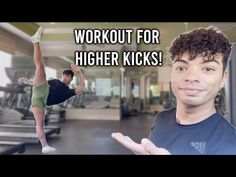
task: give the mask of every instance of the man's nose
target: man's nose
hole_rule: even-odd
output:
[[[187,74],[186,72],[185,82],[199,82],[199,73],[200,75],[198,68],[196,67],[190,67],[188,70]]]

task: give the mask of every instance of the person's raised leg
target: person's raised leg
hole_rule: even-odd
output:
[[[39,86],[45,83],[46,81],[46,75],[43,60],[40,44],[41,37],[42,35],[43,29],[44,28],[40,27],[39,28],[35,34],[31,37],[31,39],[33,43],[34,49],[34,60],[36,68],[33,83],[33,85],[38,86]]]

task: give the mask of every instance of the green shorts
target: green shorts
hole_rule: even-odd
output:
[[[46,107],[47,100],[49,92],[49,87],[47,82],[44,84],[39,86],[35,86],[35,84],[32,89],[32,96],[31,100],[32,104],[33,107],[44,108]]]

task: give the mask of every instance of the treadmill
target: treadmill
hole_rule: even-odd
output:
[[[24,142],[10,141],[0,141],[0,155],[8,155],[16,153],[24,153],[25,151],[25,144]]]
[[[28,144],[30,144],[39,143],[39,139],[36,133],[36,128],[35,126],[19,125],[1,124],[0,127],[0,140],[4,140],[17,141],[24,142]],[[44,126],[44,130],[46,138],[47,138],[54,134],[59,134],[60,132],[60,127],[56,126]]]

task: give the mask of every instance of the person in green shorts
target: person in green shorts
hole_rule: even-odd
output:
[[[61,103],[75,95],[82,93],[85,87],[85,83],[83,74],[79,67],[72,63],[71,66],[72,70],[68,69],[63,71],[61,79],[46,80],[46,76],[44,64],[41,50],[40,45],[41,36],[43,31],[43,27],[39,27],[37,31],[31,38],[34,48],[34,60],[36,67],[34,78],[32,81],[24,77],[19,78],[18,81],[33,85],[32,96],[32,110],[36,123],[36,132],[39,138],[40,142],[42,146],[42,153],[47,153],[55,151],[56,149],[48,145],[43,128],[45,115],[45,107]],[[74,73],[77,73],[80,83],[75,89],[70,89],[68,86],[73,79]]]

